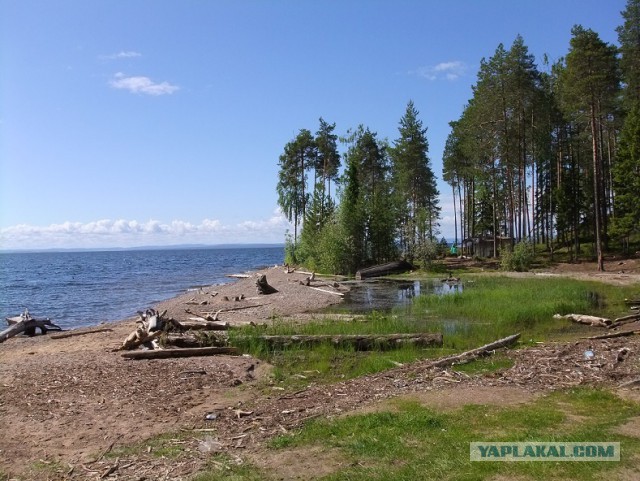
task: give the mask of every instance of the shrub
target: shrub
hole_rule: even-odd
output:
[[[526,241],[523,241],[516,244],[513,251],[507,251],[502,253],[501,262],[501,268],[505,271],[515,271],[520,272],[527,271],[530,267],[534,259],[534,252],[532,244]]]

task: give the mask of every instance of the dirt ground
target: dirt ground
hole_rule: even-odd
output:
[[[135,318],[102,326],[112,330],[62,339],[45,336],[11,338],[0,346],[0,472],[21,480],[58,479],[185,480],[205,466],[214,452],[223,452],[235,459],[250,459],[258,465],[278,471],[280,479],[301,479],[317,470],[318,462],[330,471],[339,468],[340,459],[320,453],[291,453],[279,456],[297,456],[299,469],[285,470],[291,463],[274,455],[264,456],[264,440],[296,428],[310,418],[339,416],[363,409],[378,409],[385,400],[399,396],[411,396],[442,409],[468,402],[525,402],[551,389],[583,384],[615,386],[639,377],[640,341],[633,337],[546,345],[506,352],[516,362],[512,368],[488,376],[471,376],[448,369],[427,368],[425,360],[383,372],[331,385],[312,386],[295,393],[282,392],[276,385],[269,385],[269,367],[249,356],[220,356],[179,359],[130,361],[114,351],[135,327]],[[299,284],[308,274],[298,273],[287,274],[282,267],[262,271],[278,292],[267,296],[257,296],[254,276],[229,284],[194,291],[156,306],[179,321],[194,317],[185,310],[203,314],[231,308],[239,309],[220,313],[220,319],[231,324],[262,323],[277,317],[313,311],[340,301],[344,287],[334,288],[331,282],[315,281],[316,290]],[[637,260],[621,261],[609,260],[607,275],[598,273],[589,266],[572,270],[564,266],[530,275],[561,275],[627,284],[638,282],[640,298],[640,266]],[[152,450],[141,455],[121,449],[159,434],[167,434],[166,442],[183,448],[179,459],[155,456]],[[631,349],[623,363],[616,360],[621,348]],[[584,351],[591,346],[596,357],[585,362]],[[626,396],[637,396],[632,387],[623,389]],[[117,460],[104,455],[109,452],[118,453]]]

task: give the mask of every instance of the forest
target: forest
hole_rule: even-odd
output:
[[[521,36],[517,36],[509,48],[500,43],[491,57],[482,59],[472,94],[459,119],[452,121],[443,156],[443,180],[450,186],[454,201],[455,243],[472,256],[472,239],[488,242],[495,257],[520,245],[541,245],[550,252],[565,248],[571,260],[586,249],[603,271],[603,254],[613,249],[627,253],[640,232],[640,5],[640,0],[628,0],[617,29],[619,46],[605,43],[596,32],[579,25],[573,27],[567,54],[552,64],[545,56],[540,69]],[[321,118],[315,134],[304,128],[285,146],[279,160],[278,204],[294,227],[287,239],[286,259],[291,263],[300,263],[323,272],[354,273],[358,268],[402,257],[423,264],[446,252],[447,240],[439,238],[440,195],[429,156],[427,133],[411,100],[398,124],[398,137],[390,143],[362,124],[339,137],[334,126]]]

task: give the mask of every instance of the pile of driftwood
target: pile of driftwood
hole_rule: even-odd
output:
[[[160,313],[154,309],[149,309],[138,312],[137,328],[127,336],[119,350],[133,351],[121,354],[126,358],[133,359],[152,359],[186,357],[222,354],[238,354],[238,350],[227,345],[226,337],[219,337],[215,335],[199,334],[208,331],[222,331],[229,328],[228,324],[203,319],[203,322],[191,321],[178,321],[170,317],[166,317],[167,311]],[[147,350],[134,350],[142,346]]]
[[[61,331],[62,329],[51,321],[49,318],[39,319],[32,317],[27,308],[23,313],[18,316],[6,318],[9,327],[0,332],[0,343],[1,343],[14,336],[23,333],[29,336],[34,336],[36,333],[36,329],[40,329],[41,333],[45,334],[49,331]]]

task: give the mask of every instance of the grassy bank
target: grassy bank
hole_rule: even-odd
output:
[[[637,469],[635,461],[640,453],[640,439],[622,434],[620,427],[640,415],[640,404],[624,400],[607,391],[591,388],[580,388],[551,394],[524,405],[513,407],[502,407],[494,405],[467,405],[451,411],[438,411],[409,398],[394,400],[387,410],[371,413],[311,422],[298,432],[279,437],[272,441],[270,451],[314,450],[342,461],[339,470],[320,478],[324,480],[375,481],[440,479],[445,480],[519,479],[526,480],[541,480],[554,479],[587,481],[604,479],[624,470],[628,476]],[[523,441],[588,442],[621,442],[621,462],[470,462],[469,443],[473,441],[516,442]],[[227,463],[224,469],[213,470],[197,477],[196,481],[279,479],[276,473],[250,466],[237,467]]]

